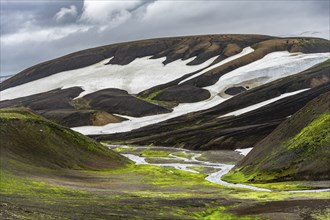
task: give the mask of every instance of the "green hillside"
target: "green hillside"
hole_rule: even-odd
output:
[[[36,115],[25,109],[0,109],[0,126],[1,148],[1,168],[7,170],[14,170],[19,166],[25,168],[29,165],[41,168],[58,169],[98,169],[119,167],[124,165],[128,162],[125,158],[101,145],[93,140],[86,137],[65,127],[60,126]]]
[[[329,98],[330,92],[328,92],[311,101],[302,109],[284,122],[279,126],[268,136],[256,145],[252,151],[229,173],[222,179],[232,182],[266,182],[292,180],[326,180],[330,178],[330,122]]]

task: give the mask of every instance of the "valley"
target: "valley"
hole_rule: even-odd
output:
[[[0,219],[209,219],[213,220],[250,219],[306,219],[327,220],[330,216],[330,114],[329,110],[330,84],[330,40],[308,37],[280,37],[261,35],[247,35],[230,34],[163,38],[112,44],[80,51],[35,65],[0,83],[0,135],[1,139]]]
[[[136,155],[140,162],[122,168],[102,170],[69,170],[55,171],[45,170],[37,175],[22,178],[2,171],[2,185],[1,192],[2,198],[1,213],[4,218],[63,219],[84,219],[88,218],[97,219],[122,219],[219,219],[284,219],[288,217],[295,219],[308,218],[314,215],[326,219],[328,215],[327,209],[330,192],[326,190],[308,191],[313,187],[324,187],[329,183],[323,182],[285,182],[274,184],[272,190],[257,190],[261,187],[269,187],[269,184],[251,186],[252,190],[240,186],[226,185],[213,182],[207,175],[214,172],[221,167],[218,154],[222,156],[224,164],[232,164],[244,156],[234,151],[222,151],[195,152],[165,148],[154,147],[110,146],[110,148],[125,155]],[[189,171],[185,171],[185,164],[192,163]],[[155,166],[146,163],[163,164]],[[304,212],[298,211],[304,208]],[[165,166],[164,163],[171,163]]]

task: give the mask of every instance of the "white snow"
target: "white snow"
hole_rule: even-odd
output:
[[[240,109],[218,117],[219,118],[230,116],[236,116],[252,111],[262,107],[279,100],[284,98],[287,97],[292,96],[299,93],[309,90],[309,87],[308,89],[304,89],[293,92],[281,94],[280,96],[264,101],[247,107]]]
[[[132,161],[136,164],[149,164],[145,161],[145,157],[138,156],[133,154],[121,154],[126,157]]]
[[[287,51],[276,52],[270,53],[261,59],[249,64],[236,69],[220,77],[217,83],[211,86],[204,88],[221,94],[227,89],[234,86],[240,86],[252,88],[268,83],[277,79],[298,73],[307,69],[330,58],[330,53],[316,53],[310,54],[294,53],[290,53]]]
[[[240,53],[227,58],[228,59],[222,60],[222,61],[211,66],[205,69],[200,72],[193,75],[184,80],[183,80],[178,84],[182,84],[182,83],[187,81],[191,79],[201,75],[210,70],[216,68],[229,62],[233,60],[237,59],[250,53],[254,51],[254,49],[250,47],[245,47]]]
[[[179,116],[187,113],[194,112],[207,109],[217,105],[224,101],[224,99],[220,97],[215,94],[211,94],[213,95],[207,100],[195,103],[188,103],[180,104],[174,108],[172,112],[168,113],[142,117],[138,118],[125,116],[129,120],[118,123],[108,124],[104,126],[87,126],[77,127],[71,128],[74,130],[86,135],[97,134],[108,134],[124,132],[129,131],[143,127],[149,125],[157,123]]]
[[[103,126],[86,126],[71,128],[74,130],[86,135],[97,134],[110,134],[130,131],[149,125],[154,124],[182,115],[189,113],[208,109],[217,105],[227,99],[216,94],[234,85],[242,84],[246,79],[254,81],[253,83],[249,83],[250,88],[261,85],[280,78],[300,72],[308,68],[329,58],[330,53],[305,54],[295,53],[293,54],[285,51],[283,52],[276,52],[268,54],[264,58],[230,72],[227,74],[221,77],[217,83],[211,86],[205,87],[211,94],[210,98],[201,102],[180,104],[169,113],[143,117],[138,118],[123,116],[130,120],[115,124],[110,124]],[[290,95],[294,95],[296,93],[287,93],[279,97],[236,111],[235,114],[241,114],[247,111],[251,111],[255,109]],[[224,116],[233,115],[233,113],[230,113]],[[250,51],[247,48],[246,51]]]
[[[239,153],[244,156],[245,156],[254,148],[246,148],[244,149],[236,149],[235,151]]]
[[[93,65],[78,69],[57,73],[47,77],[33,81],[7,89],[1,92],[1,100],[13,99],[49,91],[55,89],[61,88],[63,89],[76,86],[80,87],[86,91],[80,93],[79,97],[107,88],[114,88],[126,90],[129,94],[135,94],[157,85],[169,82],[181,77],[186,74],[210,66],[217,57],[210,58],[210,59],[199,65],[185,65],[195,59],[195,57],[185,60],[177,60],[165,65],[162,62],[167,58],[151,59],[148,57],[141,58],[137,58],[127,65],[106,65],[112,58],[106,59]]]

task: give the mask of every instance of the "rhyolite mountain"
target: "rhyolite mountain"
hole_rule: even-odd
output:
[[[255,145],[252,151],[237,164],[232,171],[227,174],[223,179],[232,182],[269,182],[291,180],[330,180],[330,111],[330,91],[315,98],[300,110],[284,121],[271,133],[265,138]]]
[[[213,149],[231,149],[252,147],[268,135],[289,116],[293,115],[310,101],[329,90],[330,53],[330,40],[300,37],[283,38],[259,35],[209,35],[200,36],[165,38],[115,44],[89,49],[71,54],[30,67],[0,84],[1,96],[0,108],[24,106],[49,119],[102,141],[142,145],[156,145],[204,150]]]

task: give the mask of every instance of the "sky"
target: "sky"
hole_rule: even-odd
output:
[[[230,0],[97,0],[1,0],[1,32],[0,37],[1,61],[0,72],[2,76],[15,74],[33,65],[73,52],[88,48],[121,42],[160,37],[211,34],[262,34],[278,36],[315,36],[329,39],[330,21],[330,6],[328,0]]]

